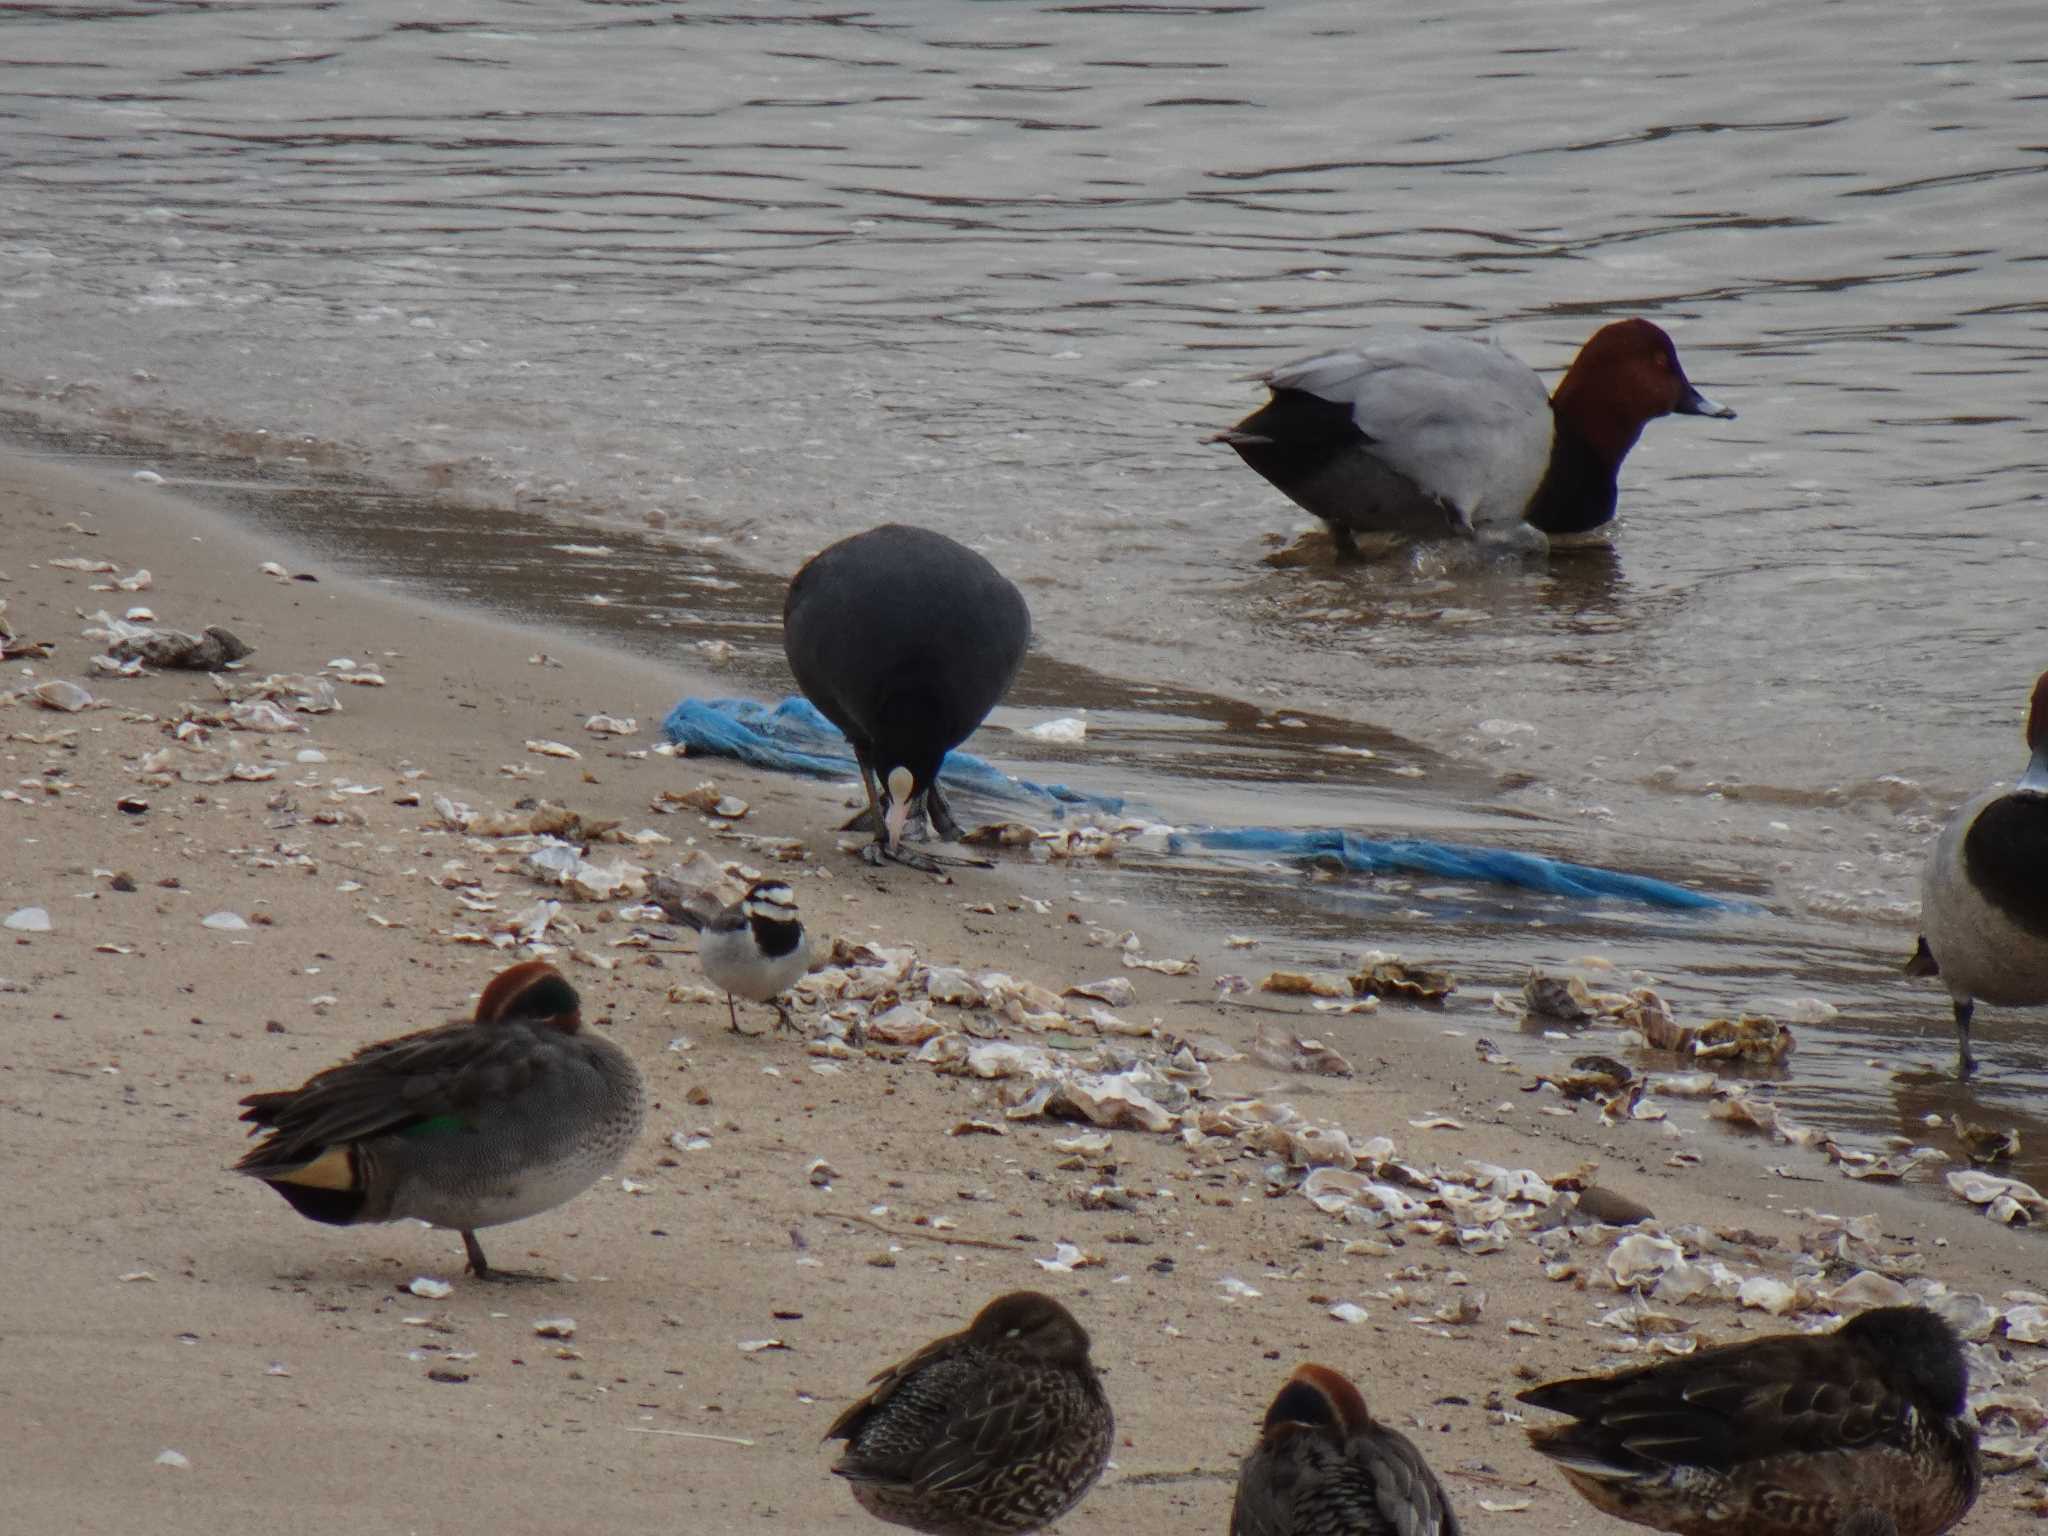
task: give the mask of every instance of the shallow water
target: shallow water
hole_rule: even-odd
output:
[[[203,491],[254,453],[297,491],[210,490],[346,560],[658,652],[693,638],[729,638],[753,687],[776,688],[779,580],[828,539],[891,516],[939,525],[980,545],[1027,588],[1039,646],[1008,719],[1091,708],[1091,736],[1064,776],[1137,791],[1183,820],[1331,822],[1524,846],[1761,895],[1772,916],[1707,923],[1409,887],[1132,871],[1134,886],[1317,952],[1374,942],[1444,956],[1490,984],[1592,950],[1665,977],[1686,1009],[1819,997],[1843,1016],[1807,1031],[1785,1092],[1814,1115],[1889,1128],[1929,1107],[1865,1065],[1879,1051],[1949,1058],[1946,1000],[1900,979],[1921,848],[1951,802],[2022,765],[2017,722],[2028,680],[2048,662],[2048,608],[2039,601],[2048,345],[2039,243],[2048,44],[2035,4],[1646,10],[1572,3],[1350,10],[1303,2],[1257,6],[494,6],[463,14],[399,4],[1,6],[0,384],[24,413],[157,434],[154,466]],[[1380,319],[1485,329],[1551,372],[1602,319],[1647,312],[1674,332],[1694,379],[1742,418],[1654,423],[1628,464],[1615,547],[1534,569],[1474,569],[1426,557],[1354,571],[1265,561],[1306,519],[1202,435],[1257,403],[1238,376]],[[1979,1011],[1990,1082],[1932,1103],[2010,1119],[2048,1084],[2041,1016]],[[593,520],[620,556],[588,564],[551,548]]]

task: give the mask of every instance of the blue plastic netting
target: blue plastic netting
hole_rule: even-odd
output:
[[[1171,852],[1190,847],[1305,861],[1334,860],[1353,872],[1410,874],[1502,885],[1577,899],[1617,898],[1670,909],[1704,911],[1747,910],[1752,904],[1712,895],[1662,880],[1515,851],[1417,839],[1377,840],[1336,828],[1183,828],[1168,842]],[[842,734],[803,697],[791,696],[772,706],[750,699],[682,699],[661,726],[668,739],[692,753],[728,757],[759,768],[834,778],[856,778],[859,770]],[[948,786],[1000,801],[1032,803],[1058,814],[1068,805],[1120,815],[1124,798],[1091,794],[1060,785],[1044,785],[1005,774],[982,759],[956,750],[945,758],[940,779]]]

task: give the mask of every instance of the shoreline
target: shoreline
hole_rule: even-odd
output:
[[[1377,1413],[1417,1436],[1472,1530],[1577,1530],[1587,1512],[1486,1403],[1532,1377],[1585,1371],[1612,1357],[1626,1336],[1585,1326],[1627,1299],[1599,1282],[1605,1247],[1582,1248],[1589,1290],[1547,1280],[1525,1232],[1484,1253],[1330,1219],[1296,1193],[1268,1194],[1261,1155],[1119,1128],[1103,1153],[1070,1150],[1084,1126],[1003,1117],[998,1084],[941,1074],[903,1054],[812,1056],[788,1039],[734,1040],[688,957],[609,945],[633,926],[603,904],[563,900],[567,943],[614,965],[563,964],[594,1023],[632,1051],[650,1080],[649,1128],[617,1177],[486,1245],[577,1280],[504,1292],[462,1278],[453,1235],[400,1226],[321,1229],[225,1169],[240,1146],[233,1101],[252,1087],[287,1086],[362,1044],[450,1016],[514,953],[451,940],[466,910],[442,879],[461,873],[506,913],[545,894],[506,857],[436,823],[434,795],[496,809],[536,793],[674,840],[624,852],[658,868],[696,847],[761,862],[694,812],[654,815],[653,798],[709,780],[750,803],[737,833],[804,842],[810,857],[784,866],[814,932],[913,948],[923,963],[1004,972],[1049,987],[1122,973],[1137,997],[1116,1012],[1169,1036],[1245,1049],[1266,1013],[1216,1007],[1217,969],[1270,970],[1281,946],[1233,957],[1203,918],[1134,902],[1106,867],[1009,859],[946,884],[837,853],[842,788],[713,762],[634,755],[678,695],[720,679],[314,571],[314,584],[261,575],[306,556],[171,494],[19,457],[0,460],[6,612],[22,635],[60,645],[35,676],[72,678],[114,707],[69,715],[5,706],[16,862],[6,907],[43,905],[53,931],[7,934],[0,1011],[13,1036],[0,1155],[46,1172],[23,1185],[0,1276],[16,1299],[19,1338],[4,1394],[21,1429],[0,1467],[32,1529],[112,1529],[148,1514],[171,1533],[339,1517],[371,1529],[549,1531],[678,1518],[699,1529],[870,1530],[814,1440],[870,1373],[1013,1287],[1051,1289],[1090,1327],[1119,1419],[1117,1466],[1063,1528],[1221,1529],[1237,1464],[1277,1383],[1299,1358],[1351,1371]],[[1881,1247],[1994,1304],[2040,1271],[2041,1243],[1943,1197],[1843,1180],[1818,1157],[1691,1124],[1541,1115],[1520,1071],[1479,1059],[1474,1039],[1513,1020],[1387,1003],[1376,1013],[1327,1018],[1285,1006],[1295,1030],[1327,1035],[1359,1068],[1345,1080],[1284,1073],[1251,1057],[1207,1062],[1214,1103],[1277,1098],[1427,1169],[1482,1161],[1561,1176],[1583,1161],[1665,1220],[1774,1239],[1745,1249],[1776,1275],[1817,1224],[1798,1209],[1877,1215]],[[222,623],[257,648],[243,675],[315,671],[339,656],[382,671],[386,686],[337,689],[343,708],[262,749],[274,778],[138,785],[134,768],[184,702],[215,699],[200,673],[93,679],[79,615],[141,603],[178,629]],[[1726,1301],[1672,1307],[1717,1340],[1789,1326]],[[50,560],[80,556],[153,572],[148,591],[102,593]],[[2019,1531],[2024,1475],[1993,1480],[1966,1530]],[[1133,927],[1144,959],[1198,958],[1188,977],[1117,967],[1115,937]],[[641,734],[611,741],[582,729],[594,713],[638,717]],[[448,1300],[428,1303],[395,1289],[418,1274],[456,1282]],[[575,1316],[569,1344],[534,1337],[533,1318]],[[1050,1271],[1061,1242],[1103,1262]],[[576,763],[528,752],[542,738],[578,749]],[[1337,1298],[1369,1309],[1362,1325],[1331,1318]],[[230,933],[201,926],[218,909],[250,923]],[[130,792],[152,801],[135,817],[112,808]],[[2048,1350],[2007,1347],[2038,1374]],[[948,1134],[977,1119],[1006,1135]]]

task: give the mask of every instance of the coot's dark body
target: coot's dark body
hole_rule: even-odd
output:
[[[935,531],[890,523],[844,539],[814,556],[791,581],[784,608],[785,652],[800,690],[850,741],[860,764],[881,852],[900,857],[901,830],[906,813],[921,803],[941,836],[960,835],[936,784],[940,761],[976,729],[1007,691],[1028,646],[1031,616],[1021,592],[980,554]],[[909,775],[909,793],[900,797],[889,782],[898,768]]]

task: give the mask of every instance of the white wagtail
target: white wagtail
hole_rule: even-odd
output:
[[[736,997],[775,1006],[781,1028],[797,1029],[781,996],[808,970],[808,946],[791,887],[778,879],[756,882],[740,900],[706,917],[685,909],[679,915],[702,933],[699,950],[700,965],[707,979],[727,992],[731,1031],[744,1034],[737,1021]]]

